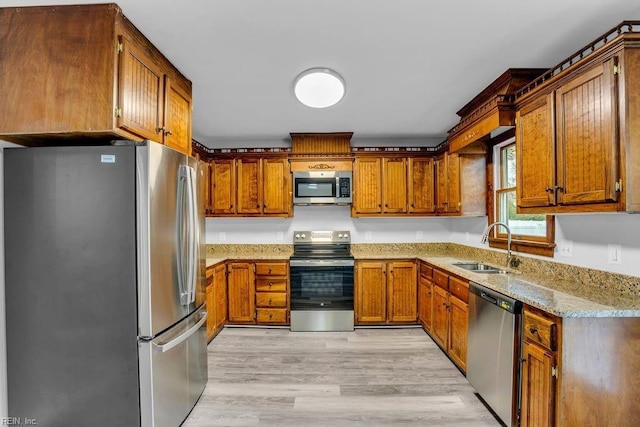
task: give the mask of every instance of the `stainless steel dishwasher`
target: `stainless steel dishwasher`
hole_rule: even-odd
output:
[[[519,335],[522,307],[521,302],[470,281],[469,292],[469,318],[468,339],[467,378],[481,397],[507,426],[517,425],[516,415],[519,404],[519,391],[520,367],[518,362],[520,357]]]

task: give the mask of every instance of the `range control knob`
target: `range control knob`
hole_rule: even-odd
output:
[[[295,238],[298,239],[300,238],[300,234],[295,234]]]
[[[307,235],[303,234],[301,236],[303,239],[307,237],[305,236]]]
[[[338,234],[338,238],[343,238],[343,234],[339,233],[341,234]]]

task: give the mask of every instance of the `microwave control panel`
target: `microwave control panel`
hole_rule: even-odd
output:
[[[338,196],[341,198],[345,198],[351,197],[351,182],[350,178],[339,178],[339,192]]]

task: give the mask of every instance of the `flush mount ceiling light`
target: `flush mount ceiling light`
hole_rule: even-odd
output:
[[[333,70],[326,68],[313,68],[302,72],[296,78],[294,84],[294,92],[297,99],[303,104],[312,108],[326,108],[335,105],[344,97],[345,91],[345,83],[341,76]]]

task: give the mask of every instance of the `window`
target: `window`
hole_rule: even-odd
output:
[[[554,216],[539,214],[517,214],[516,209],[516,145],[513,138],[494,147],[495,182],[495,213],[489,222],[498,221],[508,224],[512,233],[512,248],[516,251],[548,256],[553,256],[554,240]],[[490,239],[490,247],[506,248],[507,233],[504,227],[494,227],[493,235]]]

